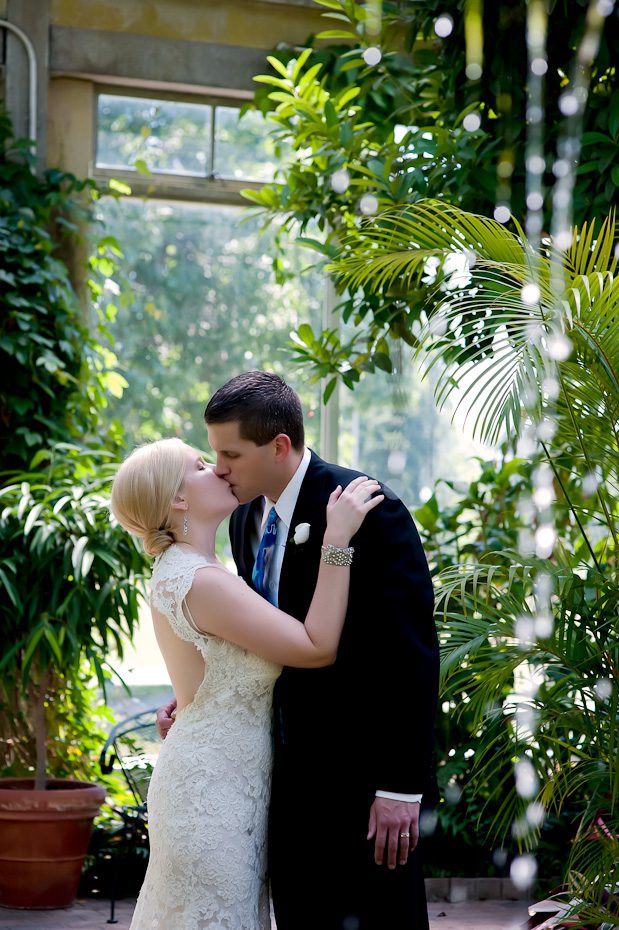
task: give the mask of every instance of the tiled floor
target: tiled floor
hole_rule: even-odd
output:
[[[527,920],[526,903],[519,901],[472,901],[453,904],[444,901],[428,903],[431,930],[523,930]],[[111,925],[107,924],[109,913],[109,902],[93,899],[79,900],[73,908],[53,911],[21,911],[0,909],[0,930],[111,930]],[[134,905],[134,901],[120,901],[117,908],[118,923],[114,925],[115,930],[128,930]]]

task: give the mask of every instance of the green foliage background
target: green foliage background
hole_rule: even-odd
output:
[[[131,636],[137,616],[137,591],[147,561],[123,532],[111,523],[106,502],[113,470],[108,464],[120,458],[122,433],[119,423],[101,420],[110,393],[120,388],[106,322],[115,310],[110,303],[91,320],[89,308],[81,306],[63,255],[84,255],[79,228],[89,218],[96,188],[58,171],[49,171],[40,179],[34,174],[28,144],[13,141],[9,120],[0,118],[0,299],[3,311],[0,323],[0,634],[4,645],[0,662],[0,770],[5,774],[30,774],[36,769],[38,784],[43,785],[46,767],[50,775],[93,776],[94,757],[90,755],[101,738],[102,711],[97,708],[89,681],[95,675],[103,685],[112,644],[122,653],[123,641]],[[92,293],[102,292],[102,280],[111,269],[110,240],[99,240],[89,257],[89,286]]]

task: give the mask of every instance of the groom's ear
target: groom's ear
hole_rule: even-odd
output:
[[[285,461],[291,451],[292,445],[290,438],[286,433],[279,433],[272,441],[274,445],[275,457],[276,462],[281,463]]]

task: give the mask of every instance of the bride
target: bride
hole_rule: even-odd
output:
[[[129,930],[270,930],[266,869],[266,835],[271,759],[270,717],[272,689],[283,665],[311,668],[334,663],[346,609],[352,551],[348,545],[367,513],[382,501],[377,482],[360,476],[343,490],[338,486],[329,497],[322,559],[314,595],[304,624],[273,606],[217,561],[215,553],[216,529],[238,504],[229,486],[196,450],[177,439],[165,439],[137,448],[122,464],[113,483],[111,509],[123,528],[142,539],[146,551],[155,557],[151,582],[151,609],[155,632],[177,699],[176,721],[162,747],[148,790],[150,861]],[[290,826],[290,856],[303,838],[302,817]]]

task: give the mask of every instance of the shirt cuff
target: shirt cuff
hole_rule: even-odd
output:
[[[406,794],[388,791],[376,790],[375,796],[387,799],[412,803],[420,803],[422,800],[423,794]]]

